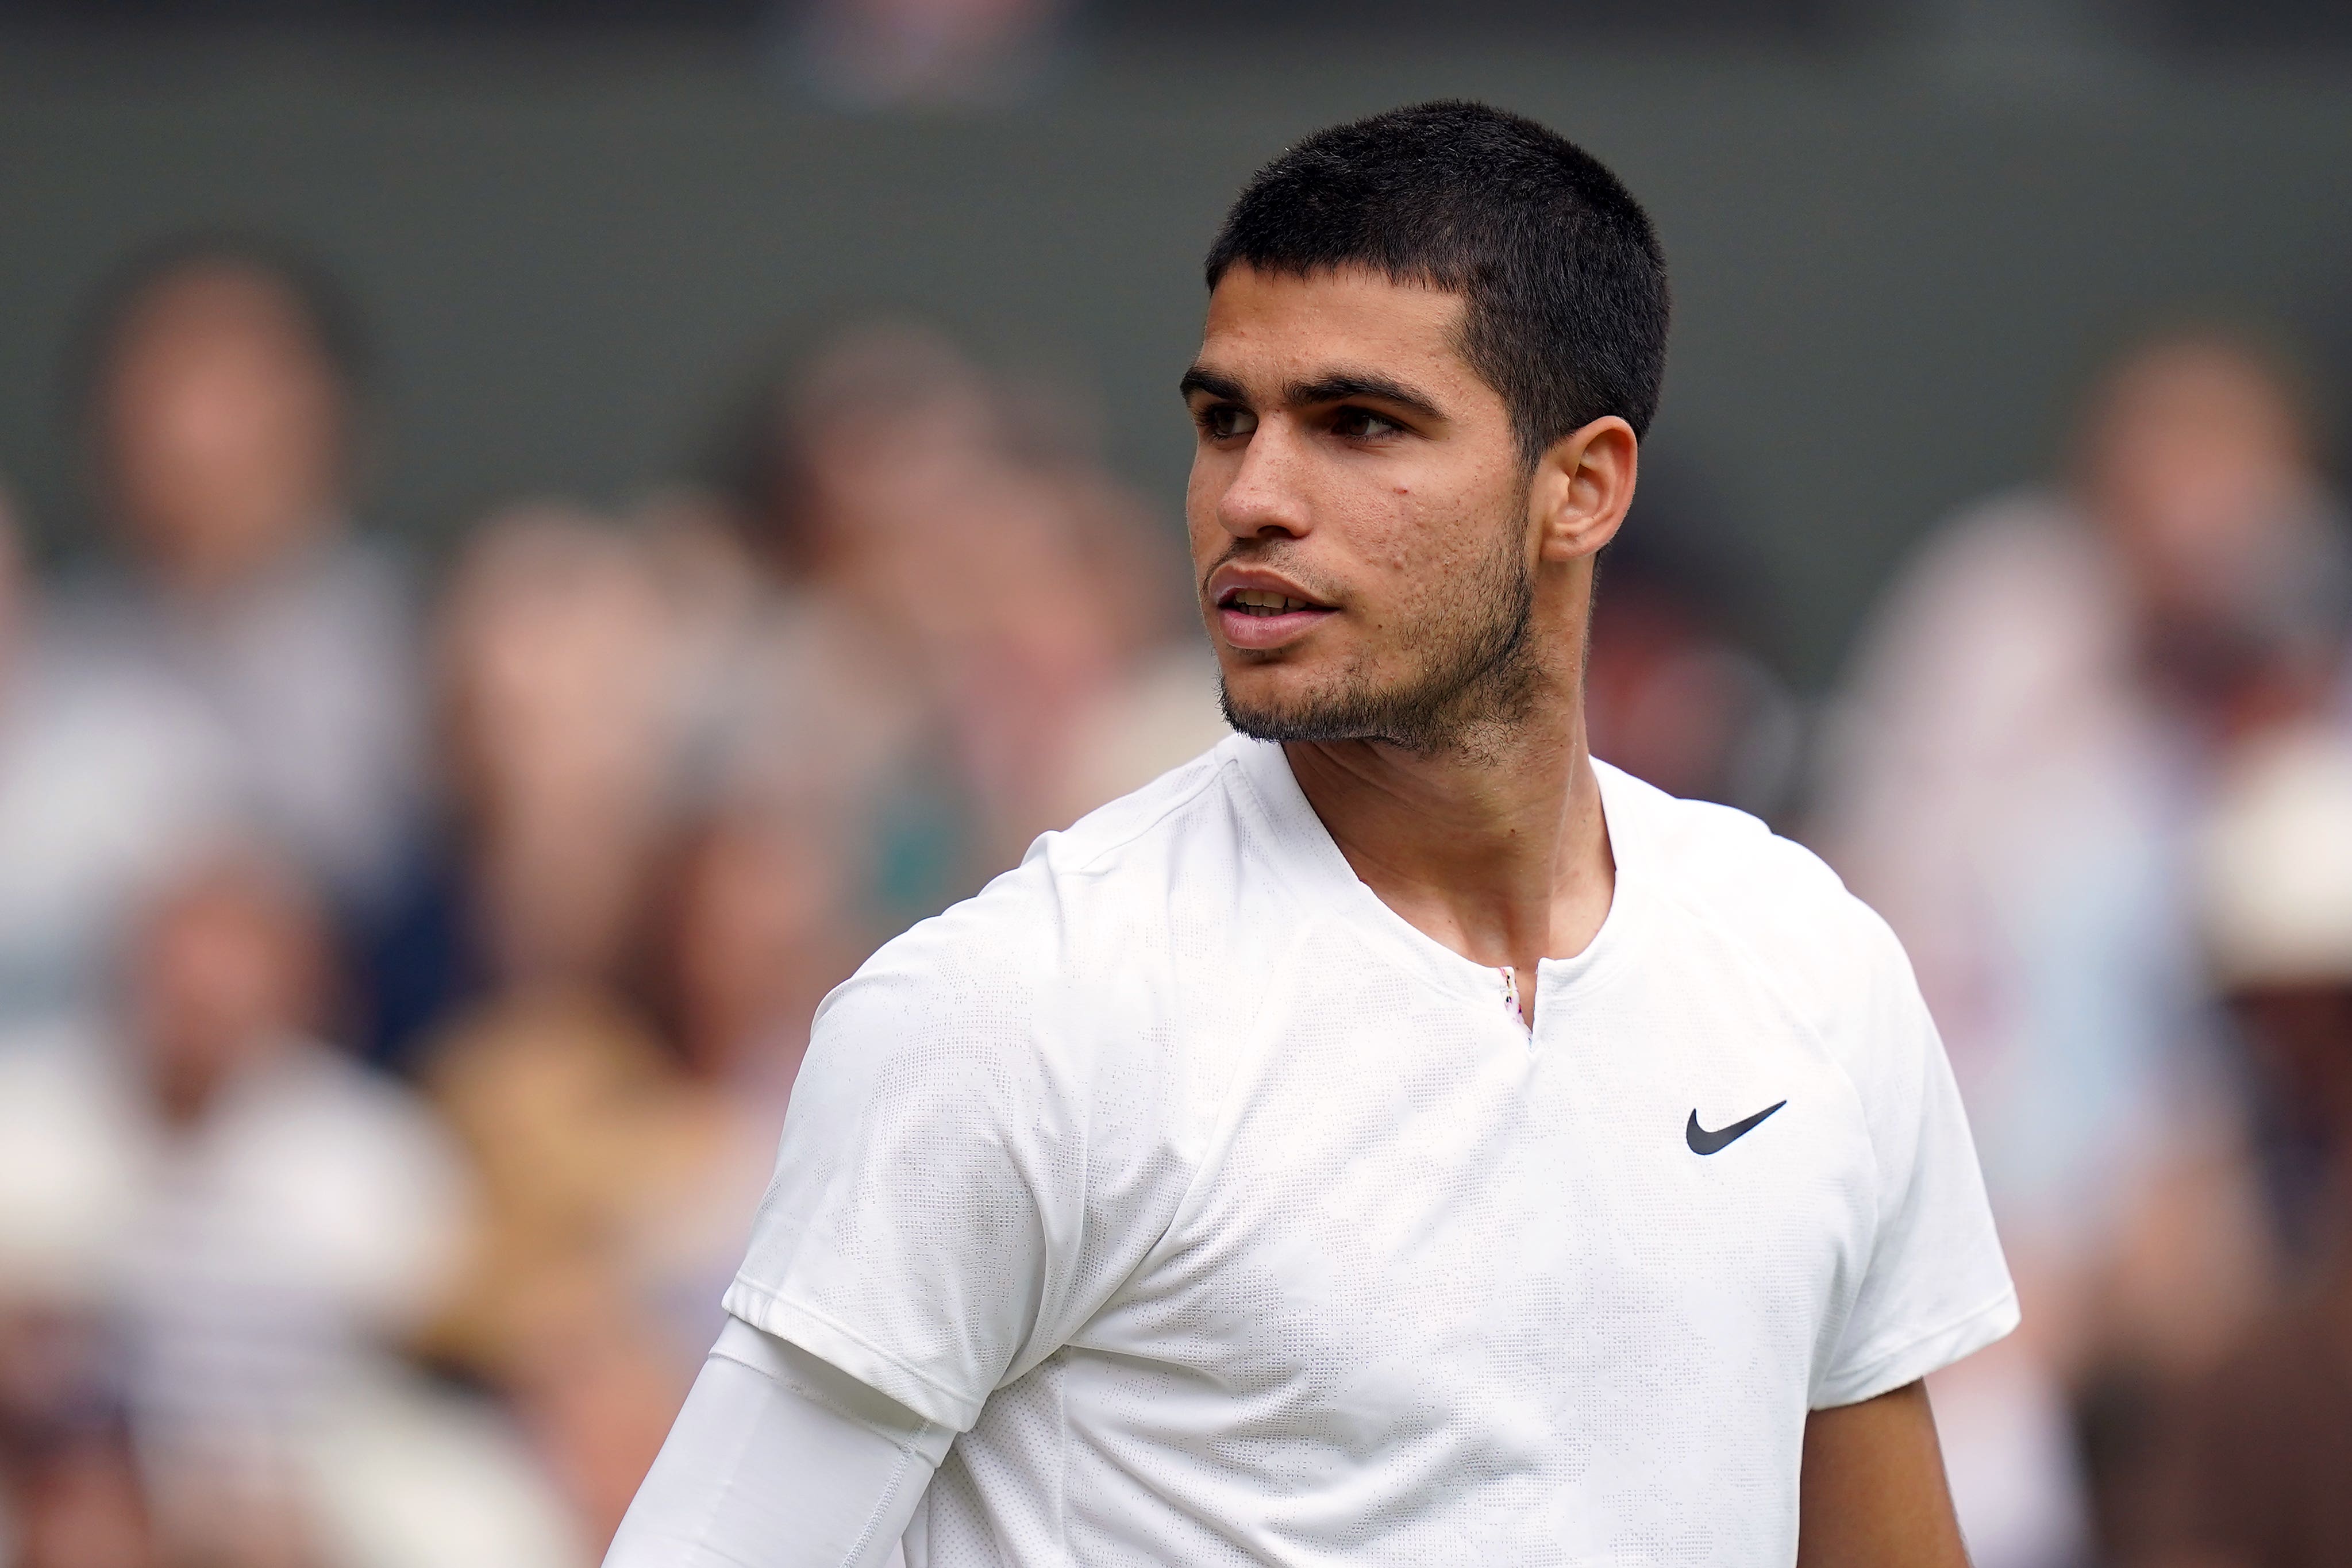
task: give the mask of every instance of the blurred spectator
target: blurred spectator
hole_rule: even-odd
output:
[[[978,371],[936,336],[908,329],[868,329],[847,333],[825,346],[757,400],[740,463],[743,524],[765,584],[730,662],[708,675],[725,694],[714,716],[710,764],[719,794],[766,800],[787,814],[835,822],[857,850],[859,909],[878,937],[934,912],[977,886],[979,825],[935,683],[950,628],[971,601],[958,580],[955,542],[968,538],[961,488],[982,476],[994,444],[986,386]]]
[[[404,1067],[425,1033],[467,1002],[509,992],[611,987],[625,963],[652,859],[677,804],[681,699],[677,620],[641,540],[599,519],[561,507],[534,504],[488,518],[467,547],[443,595],[436,647],[445,795],[438,821],[403,874],[403,892],[373,961],[374,1051]]]
[[[879,935],[936,910],[1016,860],[1033,838],[1197,755],[1224,732],[1215,709],[1213,668],[1195,631],[1173,618],[1172,570],[1155,570],[1145,514],[1083,454],[1070,409],[991,379],[937,335],[916,328],[874,325],[841,334],[758,402],[736,471],[748,537],[773,586],[761,623],[733,668],[730,716],[719,727],[736,741],[719,764],[731,789],[841,822],[866,857],[852,875],[866,887]]]
[[[716,808],[688,825],[674,842],[659,896],[650,904],[645,992],[682,1070],[678,1145],[693,1156],[672,1190],[655,1193],[655,1220],[627,1239],[632,1265],[673,1343],[698,1356],[720,1326],[717,1302],[740,1261],[742,1234],[772,1167],[774,1142],[818,1005],[866,956],[859,933],[837,917],[846,885],[845,856],[818,823],[789,821],[754,806]]]
[[[1068,0],[815,0],[779,13],[793,17],[792,64],[822,95],[848,107],[871,109],[908,105],[967,105],[1006,100],[1032,86],[1048,62],[1058,24],[1073,7]]]
[[[447,1347],[509,1394],[597,1539],[615,1527],[721,1320],[717,1302],[740,1257],[741,1235],[769,1176],[775,1132],[817,1001],[863,955],[844,940],[834,912],[841,891],[837,858],[817,835],[792,831],[764,810],[714,815],[680,837],[649,904],[640,1006],[614,988],[519,990],[471,1014],[436,1051],[427,1077],[483,1174],[489,1218],[463,1295],[441,1331]]]
[[[865,952],[822,817],[803,824],[765,808],[700,829],[678,850],[691,667],[723,654],[744,571],[710,536],[675,519],[649,533],[546,505],[493,517],[467,549],[444,597],[437,646],[449,793],[442,830],[383,967],[398,1060],[413,1061],[469,1152],[482,1185],[486,1219],[454,1301],[433,1330],[435,1348],[505,1393],[593,1540],[605,1539],[627,1503],[719,1321],[716,1303],[772,1159],[773,1129],[814,1003]],[[764,1050],[780,1019],[782,1051]]]
[[[226,735],[174,690],[132,671],[58,655],[52,628],[45,626],[20,557],[18,534],[0,495],[0,1026],[89,1005],[120,936],[119,925],[136,895],[190,841],[238,811],[233,753]]]
[[[718,1303],[772,1166],[774,1134],[817,1001],[863,955],[844,942],[833,913],[841,890],[836,859],[814,835],[792,832],[767,811],[733,810],[700,821],[678,840],[648,914],[643,1008],[614,991],[519,992],[474,1014],[436,1051],[428,1079],[482,1169],[491,1218],[466,1292],[443,1331],[452,1349],[509,1394],[598,1540],[615,1527],[721,1320]]]
[[[2245,1329],[2222,1361],[2178,1403],[2166,1455],[2146,1490],[2133,1544],[2151,1568],[2312,1568],[2344,1562],[2352,1531],[2352,747],[2340,734],[2297,732],[2258,747],[2233,767],[2204,836],[2201,913],[2206,956],[2271,1096],[2322,1157],[2308,1223],[2308,1260],[2286,1298]]]
[[[155,1195],[127,1237],[123,1306],[131,1347],[131,1394],[161,1522],[175,1552],[245,1564],[350,1558],[314,1463],[383,1416],[369,1385],[386,1376],[383,1352],[415,1329],[446,1288],[462,1239],[464,1190],[454,1151],[417,1104],[314,1041],[329,985],[322,927],[297,887],[269,862],[239,853],[199,866],[158,902],[131,957],[130,1024],[154,1134]],[[454,1536],[428,1562],[469,1544]],[[393,1473],[367,1479],[396,1489],[404,1478]]]
[[[2095,1479],[2128,1474],[2147,1390],[2210,1359],[2262,1296],[2268,1261],[2244,1112],[2198,985],[2184,859],[2198,805],[2225,747],[2320,704],[2340,653],[2347,575],[2343,543],[2296,383],[2263,351],[2232,337],[2201,329],[2150,340],[2113,369],[2085,419],[2068,488],[2009,496],[1953,522],[1929,545],[1863,641],[1819,832],[1832,861],[1904,936],[1960,1078],[2027,1316],[2022,1333],[1948,1376],[1937,1393],[1961,1515],[1985,1568],[2066,1561],[2083,1552],[2088,1500],[2070,1479],[2069,1400],[2087,1421]]]
[[[352,532],[349,511],[356,459],[360,352],[349,313],[332,287],[306,264],[257,242],[202,237],[171,244],[135,262],[101,299],[79,367],[100,505],[117,533],[128,569],[85,583],[69,608],[78,659],[126,668],[179,695],[226,734],[257,809],[342,904],[362,906],[381,893],[415,796],[418,768],[409,608],[397,573]]]
[[[32,1145],[10,1183],[6,1242],[73,1287],[39,1291],[46,1336],[49,1351],[89,1343],[100,1321],[120,1333],[120,1355],[85,1356],[117,1375],[136,1440],[137,1477],[165,1561],[242,1568],[378,1568],[577,1563],[580,1552],[520,1448],[488,1414],[405,1371],[399,1349],[446,1292],[465,1239],[466,1182],[454,1148],[423,1107],[314,1037],[331,985],[323,926],[299,886],[275,859],[241,848],[204,856],[163,888],[131,944],[120,1032],[13,1042],[0,1094],[11,1127]],[[33,1501],[66,1530],[79,1506],[120,1486],[102,1440],[54,1449],[69,1466],[27,1471]]]

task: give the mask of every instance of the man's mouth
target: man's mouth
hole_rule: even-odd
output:
[[[1220,608],[1255,617],[1269,617],[1295,612],[1326,609],[1310,601],[1264,590],[1235,589],[1229,591],[1219,600]]]
[[[1336,612],[1333,607],[1285,592],[1281,588],[1233,585],[1216,594],[1217,625],[1223,641],[1234,649],[1265,653],[1291,643]]]

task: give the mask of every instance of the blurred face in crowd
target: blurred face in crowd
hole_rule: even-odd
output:
[[[818,556],[830,586],[935,657],[981,643],[1053,641],[1076,647],[1098,641],[1094,598],[1075,590],[1070,499],[1052,476],[1012,451],[1005,394],[949,345],[919,329],[878,326],[844,340],[814,367],[799,400],[806,409],[798,438],[816,518]],[[1065,606],[1052,615],[1033,612],[1040,602]]]
[[[932,682],[954,690],[960,709],[984,708],[1003,722],[979,726],[1027,754],[1039,750],[1030,731],[1115,669],[1122,655],[1153,631],[1129,578],[1105,559],[1129,520],[1117,492],[1081,463],[1025,449],[1015,432],[1050,433],[1065,413],[991,380],[945,342],[919,329],[883,326],[847,336],[812,366],[794,400],[801,409],[793,435],[808,490],[815,559],[826,591],[851,603],[869,624],[887,630]]]
[[[467,779],[492,803],[548,800],[572,792],[636,795],[653,787],[646,775],[658,749],[646,744],[666,697],[667,612],[646,564],[626,541],[590,519],[558,511],[522,511],[491,520],[453,584],[446,647]]]
[[[1523,717],[1547,661],[1575,660],[1582,628],[1538,626],[1538,569],[1549,547],[1531,525],[1531,486],[1503,399],[1473,371],[1455,347],[1461,297],[1350,268],[1296,277],[1234,267],[1213,291],[1201,354],[1182,384],[1198,433],[1186,509],[1202,606],[1223,671],[1229,718],[1246,732],[1295,740],[1381,739],[1416,749],[1446,747],[1481,725]],[[1535,483],[1553,483],[1546,464]]]
[[[273,866],[253,860],[226,859],[200,870],[168,891],[150,911],[134,943],[130,984],[136,1030],[146,1052],[150,1079],[167,1114],[177,1117],[199,1115],[215,1092],[245,1067],[268,1054],[293,1034],[317,1027],[324,991],[324,941],[314,913],[299,889]]]
[[[162,278],[133,302],[114,338],[100,392],[100,434],[109,499],[135,549],[169,583],[198,593],[233,584],[330,525],[341,505],[346,458],[345,391],[297,304],[278,283],[254,269],[226,262],[199,265]]]
[[[968,511],[992,480],[996,434],[985,390],[977,371],[944,342],[919,329],[877,326],[838,341],[812,366],[794,400],[800,408],[795,434],[814,518],[814,555],[829,584],[901,632],[928,641],[953,641],[975,612],[972,597],[959,582],[975,551]]]
[[[474,837],[475,875],[492,943],[508,978],[577,979],[603,973],[621,947],[664,785],[673,661],[668,611],[648,565],[627,541],[587,518],[559,511],[523,510],[490,521],[459,569],[446,604],[442,650],[453,759]]]
[[[757,1075],[772,1068],[788,1080],[798,1062],[764,1060],[771,1039],[780,1048],[789,1043],[784,1026],[804,1024],[817,997],[846,975],[853,939],[844,928],[845,873],[838,852],[810,828],[788,826],[772,811],[722,814],[691,837],[681,858],[667,939],[681,1042],[698,1069],[720,1076],[744,1067]]]
[[[2309,434],[2301,409],[2275,373],[2251,352],[2217,337],[2158,341],[2126,361],[2110,381],[2088,423],[2082,453],[2083,483],[2094,518],[2115,545],[2142,600],[2157,615],[2201,623],[2236,623],[2262,618],[2297,591],[2313,547],[2316,489]]]

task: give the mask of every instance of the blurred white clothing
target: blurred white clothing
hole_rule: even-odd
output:
[[[323,1568],[575,1568],[590,1552],[519,1439],[478,1401],[432,1387],[404,1369],[388,1345],[432,1307],[466,1238],[467,1196],[462,1170],[444,1133],[409,1092],[314,1043],[294,1042],[226,1088],[194,1128],[174,1131],[157,1121],[131,1064],[101,1030],[58,1022],[0,1036],[0,1296],[114,1314],[129,1357],[123,1376],[142,1464],[167,1529],[175,1512],[285,1509],[314,1532]]]
[[[461,1157],[447,1134],[412,1093],[321,1045],[296,1040],[228,1082],[193,1128],[153,1127],[157,1186],[125,1243],[125,1297],[152,1368],[185,1389],[245,1372],[338,1356],[348,1348],[413,1329],[436,1304],[453,1274],[466,1237],[467,1195]]]
[[[1840,714],[1818,840],[1832,865],[1901,935],[1953,1060],[2003,1231],[2025,1239],[2098,1234],[2137,1173],[2138,1134],[2160,1112],[2206,1026],[2187,913],[2186,845],[2197,787],[2193,757],[2142,695],[2132,668],[2131,630],[2121,586],[2087,528],[2057,498],[2027,494],[1969,513],[1935,540],[1887,600],[1865,638]]]
[[[227,733],[173,685],[117,664],[59,656],[50,644],[36,642],[0,675],[0,1021],[86,1008],[115,954],[121,922],[142,895],[198,842],[242,812],[235,748]]]
[[[2352,738],[2334,729],[2299,729],[2274,736],[2234,760],[2200,835],[2201,928],[2208,962],[2224,987],[2336,985],[2352,981]]]
[[[292,1040],[226,1086],[193,1128],[164,1127],[135,1098],[137,1083],[85,1040],[72,1051],[53,1043],[43,1072],[53,1115],[93,1136],[101,1129],[125,1144],[110,1163],[139,1176],[142,1190],[113,1234],[115,1305],[129,1354],[127,1392],[142,1461],[162,1515],[249,1507],[284,1510],[309,1522],[329,1568],[563,1568],[586,1557],[558,1502],[518,1442],[488,1411],[413,1380],[389,1347],[435,1306],[465,1243],[468,1197],[458,1156],[440,1126],[410,1093],[318,1044]],[[32,1083],[38,1046],[16,1053],[20,1079]]]
[[[465,1190],[457,1153],[424,1107],[398,1087],[313,1043],[291,1040],[224,1087],[194,1127],[173,1129],[150,1122],[153,1186],[122,1242],[118,1305],[130,1354],[128,1399],[162,1511],[215,1510],[223,1493],[261,1507],[287,1507],[305,1491],[299,1469],[332,1391],[378,1360],[391,1337],[416,1324],[450,1277],[464,1241]]]
[[[75,595],[64,612],[74,655],[101,666],[121,665],[177,694],[226,735],[248,792],[266,823],[309,868],[344,897],[365,897],[384,886],[417,808],[423,746],[413,609],[403,577],[381,551],[337,532],[257,577],[200,604],[166,598],[124,579]]]
[[[148,1130],[101,1040],[70,1021],[51,1020],[0,1033],[0,1306],[24,1302],[88,1311],[103,1304],[122,1236],[134,1221],[153,1179]]]
[[[306,1500],[330,1568],[584,1568],[593,1552],[558,1495],[494,1407],[379,1364],[328,1388],[306,1433],[301,1469]]]

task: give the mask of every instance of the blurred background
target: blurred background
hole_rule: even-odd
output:
[[[1402,100],[1473,94],[1544,119],[1614,165],[1660,221],[1678,293],[1673,366],[1633,515],[1604,568],[1591,680],[1595,751],[1670,789],[1743,806],[1816,847],[1905,936],[1960,1077],[2028,1315],[2023,1332],[1940,1378],[1936,1399],[1962,1515],[1981,1568],[2352,1563],[2352,552],[2338,486],[2352,339],[2352,11],[2332,0],[1332,0],[1169,6],[1135,0],[0,0],[0,1563],[21,1568],[556,1568],[595,1562],[712,1336],[816,1000],[882,939],[975,889],[1030,841],[1214,743],[1213,670],[1191,618],[1179,506],[1192,438],[1172,386],[1198,339],[1201,254],[1238,183],[1297,134]]]

